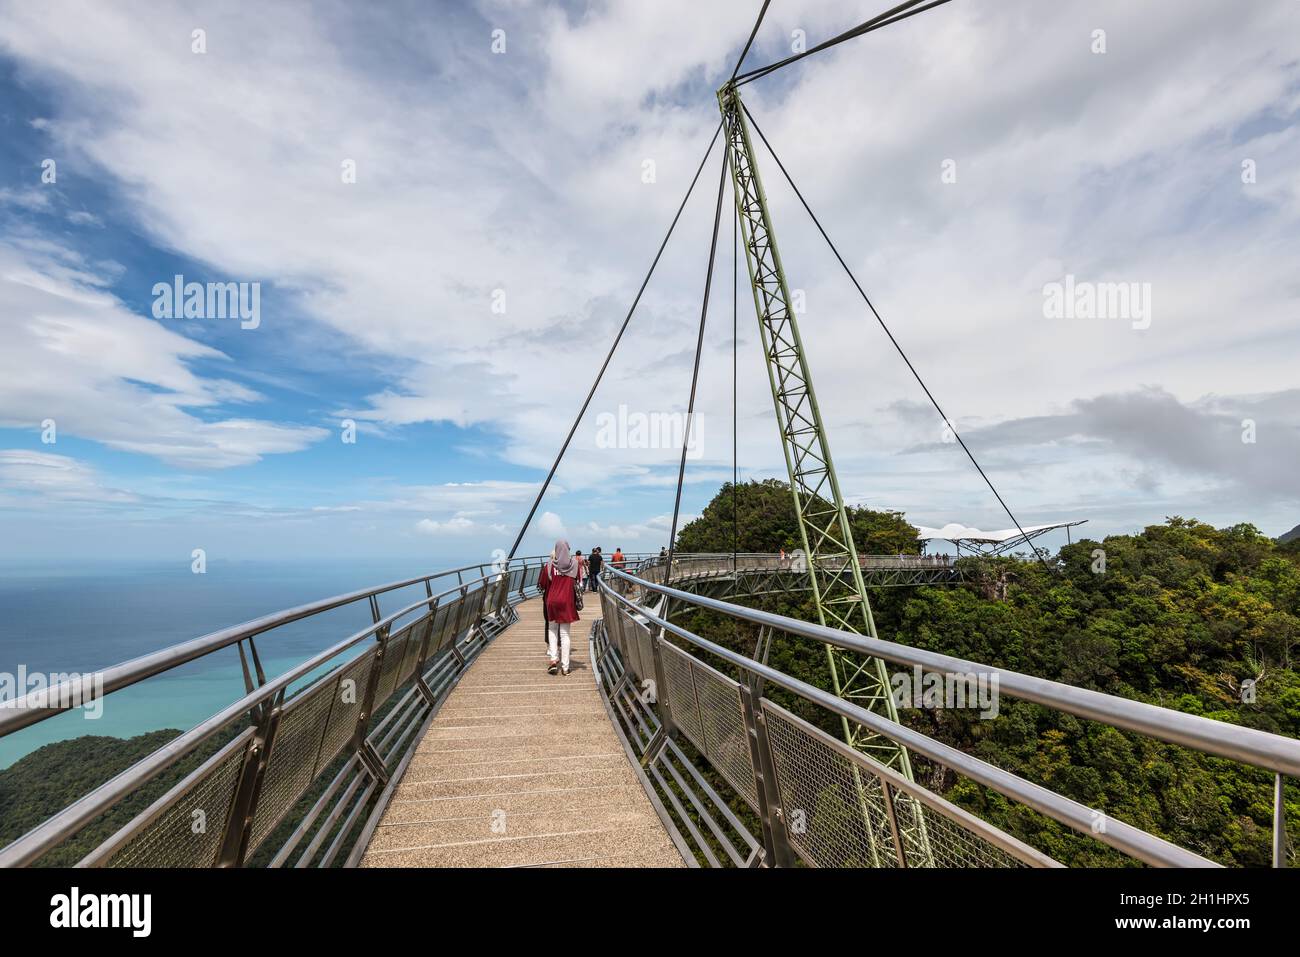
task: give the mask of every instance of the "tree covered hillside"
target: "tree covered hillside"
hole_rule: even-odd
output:
[[[1293,737],[1300,737],[1300,675],[1295,665],[1300,632],[1300,551],[1267,538],[1250,524],[1221,529],[1176,516],[1136,534],[1074,543],[1045,565],[1029,557],[960,560],[967,581],[961,585],[871,591],[880,638]],[[905,723],[976,756],[1225,864],[1263,866],[1270,862],[1272,775],[1011,699],[1003,695],[997,718],[983,721],[971,710],[908,710],[900,713]],[[733,500],[740,512],[742,552],[798,547],[797,527],[787,485],[770,481],[723,488],[700,517],[681,531],[679,550],[731,550]],[[1122,863],[1109,849],[921,761],[916,777],[981,816],[1070,864]],[[899,514],[855,509],[852,516],[857,546],[863,554],[914,551],[914,531]],[[771,664],[807,681],[829,687],[822,649],[788,642],[772,650]],[[691,622],[747,654],[753,650],[751,637],[701,617]],[[806,594],[792,594],[764,606],[794,617],[817,620]],[[1289,789],[1290,848],[1300,839],[1300,791]]]

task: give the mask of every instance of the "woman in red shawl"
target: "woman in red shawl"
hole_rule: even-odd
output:
[[[580,572],[580,563],[571,555],[569,542],[557,539],[549,562],[542,568],[539,579],[539,587],[544,597],[547,626],[547,639],[549,660],[548,673],[555,675],[558,669],[565,676],[570,675],[570,623],[579,620],[576,604],[576,593]]]

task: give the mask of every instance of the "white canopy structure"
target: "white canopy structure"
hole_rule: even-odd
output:
[[[977,528],[956,523],[949,523],[938,529],[919,525],[918,539],[924,542],[937,540],[953,542],[959,554],[963,549],[980,554],[991,555],[1003,554],[1021,546],[1050,531],[1062,528],[1068,529],[1084,523],[1088,520],[1076,520],[1047,524],[1026,526],[1022,529],[1015,528],[993,531],[984,531]]]

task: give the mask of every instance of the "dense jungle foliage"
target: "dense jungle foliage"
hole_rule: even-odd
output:
[[[1043,563],[1032,556],[960,559],[965,581],[959,585],[874,589],[871,596],[879,634],[884,639],[1291,737],[1300,736],[1300,679],[1295,660],[1300,633],[1300,538],[1281,545],[1245,524],[1219,530],[1191,519],[1172,517],[1137,534],[1074,542]],[[985,720],[971,709],[910,709],[899,712],[902,722],[959,749],[1229,866],[1266,866],[1271,859],[1272,775],[1001,695],[997,717]],[[676,547],[682,551],[731,551],[734,533],[733,508],[739,515],[739,552],[798,548],[797,521],[785,482],[726,484],[700,516],[682,530]],[[915,759],[916,778],[960,805],[1070,865],[1125,864],[1118,853],[923,759]],[[899,513],[850,509],[856,545],[864,555],[916,550],[915,531]],[[829,672],[823,648],[787,637],[772,646],[769,663],[800,679],[829,688]],[[738,651],[753,653],[755,635],[731,622],[696,614],[681,622]],[[788,616],[816,621],[816,611],[806,592],[752,602]],[[1300,836],[1300,792],[1288,790],[1289,859]],[[792,697],[781,703],[834,733],[839,729],[816,710]]]

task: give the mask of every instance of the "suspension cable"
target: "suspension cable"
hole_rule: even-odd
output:
[[[704,155],[657,251],[646,275],[610,348],[550,470],[537,495],[522,525],[506,559],[507,564],[514,557],[531,522],[562,460],[627,329],[633,315],[671,237],[721,131],[723,125],[721,121],[714,132]]]
[[[733,221],[733,284],[732,289],[733,311],[733,397],[733,471],[732,492],[733,514],[733,572],[737,565],[738,539],[738,406],[737,396],[738,368],[738,307],[737,303],[739,228],[739,210],[737,207]],[[751,47],[770,4],[771,0],[765,0],[731,77],[734,81]]]
[[[739,223],[740,213],[737,207],[733,221],[733,279],[732,290],[733,312],[733,397],[733,476],[732,489],[733,511],[733,573],[737,565],[739,531],[738,512],[738,291]]]
[[[694,426],[694,411],[706,322],[716,254],[721,212],[729,160],[725,150],[721,166],[709,255],[689,399],[681,453],[668,551],[668,561],[665,580],[671,580],[672,570],[688,446]]]
[[[907,0],[907,1],[853,28],[809,49],[776,62],[732,77],[737,86],[756,80],[792,63],[849,40],[927,11],[951,1],[949,0],[933,0],[920,6],[924,0]]]
[[[507,563],[514,557],[567,449],[626,330],[632,316],[670,238],[711,152],[723,125],[721,120],[698,167],[683,199],[654,258],[623,323],[563,444],[525,519],[506,559]],[[733,70],[732,79],[738,73],[750,49],[770,4],[771,0],[764,0],[751,32]],[[680,501],[680,481],[679,477],[679,497]]]
[[[764,0],[761,8],[750,34],[733,71],[731,78],[734,81],[749,51],[764,18],[771,0]]]
[[[831,239],[767,139],[748,108],[742,101],[741,106],[754,129],[817,228],[873,315],[943,421],[1010,519],[1038,559],[1050,569],[1046,562],[1029,540],[1023,528],[941,407],[913,364],[863,289],[860,283]]]

